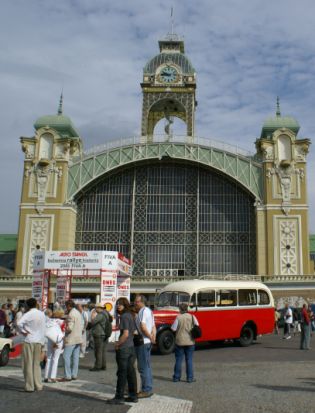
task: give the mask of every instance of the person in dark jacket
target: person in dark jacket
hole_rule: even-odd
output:
[[[135,321],[130,309],[130,304],[127,298],[123,297],[120,297],[117,302],[117,312],[119,316],[119,327],[120,333],[118,341],[115,342],[117,369],[117,381],[115,397],[106,402],[110,404],[121,404],[126,401],[135,403],[138,402],[137,391],[137,383],[135,367],[135,363],[136,357],[134,347],[133,336],[136,329]],[[128,382],[128,391],[129,395],[125,400],[124,397],[125,387]]]
[[[106,370],[106,356],[108,340],[108,337],[106,337],[106,324],[110,322],[108,314],[104,310],[103,306],[100,302],[95,305],[96,316],[91,320],[91,333],[93,337],[94,344],[94,348],[95,360],[94,367],[89,370],[94,371]]]

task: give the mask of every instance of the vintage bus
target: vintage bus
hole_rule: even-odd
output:
[[[196,280],[172,282],[158,293],[154,314],[157,331],[156,345],[161,354],[168,354],[173,351],[175,344],[175,338],[171,326],[179,311],[178,308],[179,304],[184,302],[188,304],[190,313],[195,315],[202,330],[202,337],[195,341],[199,342],[222,341],[229,339],[238,340],[241,346],[249,346],[260,335],[272,333],[274,328],[274,301],[271,293],[267,286],[262,283],[254,281]]]

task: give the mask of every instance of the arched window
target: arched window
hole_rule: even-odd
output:
[[[40,140],[39,159],[47,159],[51,160],[53,156],[53,136],[50,134],[45,134],[41,136]]]
[[[278,151],[279,161],[286,160],[290,161],[292,160],[291,149],[291,139],[286,135],[280,135],[278,139]]]

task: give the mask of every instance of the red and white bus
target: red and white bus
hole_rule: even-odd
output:
[[[195,315],[202,330],[202,337],[196,340],[198,342],[223,341],[227,339],[239,340],[240,346],[249,346],[260,335],[272,333],[274,328],[274,301],[271,293],[267,286],[262,283],[254,281],[226,281],[192,280],[190,281],[181,281],[170,284],[161,290],[157,298],[156,309],[154,313],[157,332],[157,348],[163,354],[168,354],[173,351],[175,344],[174,335],[171,330],[171,326],[179,311],[178,308],[179,304],[184,302],[188,304],[190,313]]]

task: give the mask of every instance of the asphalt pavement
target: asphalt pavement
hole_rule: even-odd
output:
[[[229,342],[219,346],[212,344],[198,346],[194,356],[194,363],[196,382],[188,383],[184,381],[173,383],[171,378],[174,364],[174,355],[163,356],[156,354],[152,354],[152,361],[154,380],[154,396],[150,399],[142,400],[133,405],[110,406],[105,401],[114,395],[116,376],[115,354],[113,348],[109,345],[108,358],[108,369],[104,372],[90,372],[89,368],[93,365],[93,355],[91,351],[84,359],[80,359],[79,381],[46,385],[43,391],[29,394],[23,392],[23,380],[20,367],[21,360],[11,360],[8,366],[0,368],[0,400],[1,412],[20,413],[28,412],[34,409],[39,412],[52,413],[76,412],[129,413],[143,412],[148,413],[224,413],[232,411],[238,413],[315,413],[315,350],[299,350],[299,335],[284,341],[280,335],[271,335],[258,338],[255,344],[246,348],[241,348],[235,343]],[[63,374],[62,365],[59,370],[59,377]],[[313,339],[315,349],[315,335]]]

